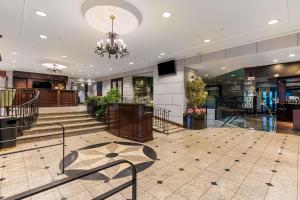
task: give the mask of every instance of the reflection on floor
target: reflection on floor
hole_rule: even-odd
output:
[[[300,177],[299,171],[299,137],[295,135],[275,134],[237,128],[211,128],[199,131],[191,131],[187,130],[168,135],[154,133],[155,139],[142,145],[132,143],[104,132],[75,136],[67,138],[67,155],[76,155],[68,164],[67,170],[71,171],[78,169],[82,170],[94,167],[102,160],[108,163],[110,157],[117,159],[125,156],[129,160],[137,164],[151,162],[151,164],[138,172],[138,200],[161,199],[181,200],[202,199],[259,199],[278,200],[297,199],[300,195],[298,181]],[[62,158],[62,146],[59,145],[0,157],[1,187],[1,196],[5,197],[62,178],[68,175],[57,175],[60,171],[59,164]],[[99,173],[87,179],[79,180],[51,190],[35,196],[31,199],[37,200],[62,199],[91,199],[116,186],[129,180],[128,175],[111,178],[125,169],[121,167],[113,172],[105,172],[106,180],[96,179]],[[57,139],[19,145],[16,150],[36,147],[62,142]],[[131,198],[131,188],[109,198],[113,200],[123,200]]]
[[[261,114],[255,115],[245,114],[236,119],[232,124],[239,127],[251,128],[256,130],[260,130],[269,132],[273,130],[275,125],[273,120],[269,115],[265,115]],[[293,123],[292,122],[282,121],[276,121],[276,132],[280,133],[291,134],[300,134],[300,131],[296,131],[293,127]]]

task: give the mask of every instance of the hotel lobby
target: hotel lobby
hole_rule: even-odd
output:
[[[230,0],[184,0],[152,0],[0,0],[0,199],[15,200],[19,199],[44,200],[86,200],[90,199],[133,200],[300,200],[300,159],[300,12],[300,0],[256,0],[248,1]]]

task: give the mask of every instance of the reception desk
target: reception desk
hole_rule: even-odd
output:
[[[108,127],[108,131],[116,136],[125,138],[131,140],[142,142],[153,140],[153,113],[147,111],[147,107],[143,104],[130,104],[119,103],[115,104],[108,104],[108,117],[107,121]]]
[[[40,93],[39,100],[39,106],[42,107],[49,107],[68,106],[77,106],[78,104],[77,96],[77,91],[69,90],[55,90],[39,89]]]

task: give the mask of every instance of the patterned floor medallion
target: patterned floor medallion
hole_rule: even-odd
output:
[[[65,157],[65,165],[66,167],[65,174],[69,175],[97,167],[110,162],[117,160],[124,159],[129,161],[133,163],[136,167],[138,172],[142,171],[149,167],[154,163],[157,158],[156,152],[151,148],[142,144],[130,142],[111,142],[107,143],[102,143],[85,147],[77,151],[73,151]],[[87,177],[86,179],[98,179],[105,180],[121,178],[127,176],[131,175],[131,171],[128,164],[123,164],[100,172],[96,175]],[[60,167],[63,165],[61,160]]]

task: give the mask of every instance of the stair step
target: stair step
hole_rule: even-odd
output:
[[[177,128],[176,128],[169,130],[169,133],[174,133],[179,132],[185,130],[185,128],[179,127]]]
[[[66,119],[75,118],[77,119],[82,118],[91,117],[91,115],[86,113],[81,113],[83,114],[76,114],[78,115],[71,114],[65,115],[61,115],[45,116],[40,116],[38,117],[38,121],[48,121],[53,120],[51,121],[56,120],[62,120]]]
[[[87,117],[85,118],[72,118],[59,120],[55,120],[43,121],[37,120],[36,126],[43,126],[53,123],[58,122],[64,124],[74,124],[78,123],[87,122],[96,121],[96,119],[91,117]]]
[[[87,111],[80,111],[78,112],[62,112],[46,113],[39,113],[40,118],[41,117],[52,116],[69,115],[76,115],[87,114]]]
[[[60,132],[54,132],[50,133],[43,133],[31,135],[26,135],[18,137],[18,143],[34,142],[33,141],[33,140],[37,141],[60,138],[62,137],[62,133]],[[77,135],[79,135],[91,133],[95,133],[97,132],[106,130],[106,126],[105,125],[101,125],[103,126],[91,127],[82,128],[71,130],[65,130],[65,136],[67,137]]]
[[[43,126],[40,126],[34,127],[28,130],[25,130],[23,133],[24,137],[26,135],[38,134],[42,133],[59,132],[61,131],[61,127],[58,125],[47,125]],[[100,126],[105,124],[103,122],[93,121],[91,122],[80,123],[72,124],[68,124],[64,125],[65,130],[71,130],[80,128],[91,127],[95,127]]]

